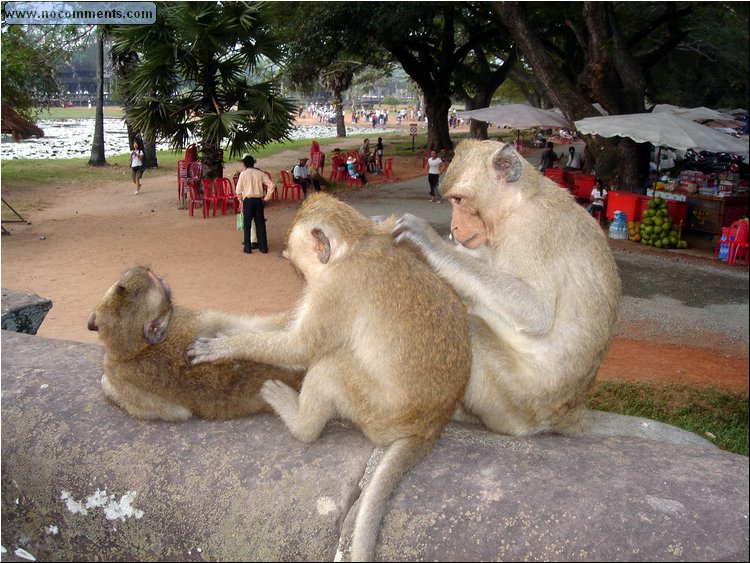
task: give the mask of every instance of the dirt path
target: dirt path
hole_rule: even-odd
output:
[[[288,309],[298,297],[303,285],[280,252],[287,226],[298,204],[290,202],[271,202],[266,211],[270,253],[242,254],[241,235],[235,228],[235,218],[231,214],[203,219],[199,211],[193,218],[176,202],[176,183],[173,175],[157,176],[146,171],[141,194],[137,196],[125,172],[113,168],[113,181],[102,185],[3,186],[3,195],[18,204],[25,198],[47,201],[47,207],[26,217],[32,225],[9,225],[12,235],[2,237],[2,287],[30,291],[51,299],[54,305],[38,332],[41,336],[92,343],[98,342],[96,333],[87,331],[86,319],[108,287],[129,267],[136,264],[148,265],[167,279],[179,304],[193,308],[208,307],[240,313],[266,313]],[[722,348],[720,338],[710,347],[686,347],[653,339],[647,341],[617,337],[600,370],[599,378],[708,384],[748,392],[748,355]],[[288,151],[257,163],[258,167],[272,171],[277,181],[280,170],[290,168],[303,151]],[[395,181],[424,175],[424,171],[414,158],[401,158],[394,165]],[[322,141],[321,148],[326,153],[336,146],[347,150],[359,145],[360,139]],[[224,176],[229,176],[242,165],[230,162]],[[375,190],[384,178],[375,176],[369,190]],[[344,197],[357,198],[365,194],[349,193]]]

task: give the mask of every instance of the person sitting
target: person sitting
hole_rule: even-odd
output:
[[[299,160],[299,164],[294,167],[292,172],[293,180],[302,187],[303,195],[303,200],[307,195],[307,190],[309,179],[309,173],[307,164],[308,158],[302,156]]]
[[[580,153],[576,153],[575,147],[571,146],[569,149],[569,153],[567,162],[563,169],[568,170],[582,170],[582,161]]]
[[[604,213],[607,197],[607,190],[602,186],[601,181],[596,179],[590,195],[590,204],[587,209],[588,212],[593,215],[597,211]]]
[[[367,184],[368,182],[364,173],[356,171],[356,159],[353,155],[347,158],[347,169],[350,177],[354,179],[361,179],[363,185]]]

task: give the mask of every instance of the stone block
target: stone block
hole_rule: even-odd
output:
[[[317,442],[307,445],[294,440],[274,415],[260,415],[227,422],[190,421],[183,423],[143,422],[105,401],[99,387],[103,351],[102,347],[2,331],[2,530],[3,560],[24,561],[27,553],[39,560],[224,561],[347,560],[361,479],[365,481],[379,454],[353,426],[331,423]],[[403,480],[392,498],[379,535],[376,560],[488,561],[493,560],[748,561],[748,458],[712,448],[660,443],[638,438],[537,436],[525,438],[504,438],[472,425],[451,423],[433,452]]]

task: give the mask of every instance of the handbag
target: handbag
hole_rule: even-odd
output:
[[[241,210],[236,216],[236,229],[239,230],[243,230],[244,228],[244,222],[243,213]]]

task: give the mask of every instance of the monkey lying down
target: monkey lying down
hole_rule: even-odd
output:
[[[173,305],[170,288],[146,267],[134,267],[129,270],[106,293],[88,320],[88,330],[98,331],[105,348],[104,369],[101,385],[106,397],[138,418],[183,421],[193,416],[209,419],[229,419],[260,412],[273,412],[259,394],[262,383],[270,378],[283,381],[296,389],[300,388],[303,372],[285,369],[243,360],[228,360],[192,366],[186,355],[186,348],[199,336],[242,329],[242,322],[232,322],[230,316],[217,311],[206,310],[197,312]]]
[[[455,293],[443,283],[410,244],[395,245],[391,234],[396,220],[392,217],[377,225],[328,193],[317,193],[307,198],[291,223],[284,254],[307,281],[303,297],[285,324],[270,322],[255,333],[240,333],[220,338],[199,338],[189,351],[194,363],[232,359],[242,359],[307,370],[300,393],[279,380],[265,382],[260,393],[283,420],[294,437],[307,443],[317,439],[330,419],[338,417],[352,420],[374,444],[389,447],[363,494],[356,521],[352,545],[352,561],[372,561],[380,524],[389,498],[404,474],[427,455],[456,410],[469,378],[471,359],[467,309]]]

